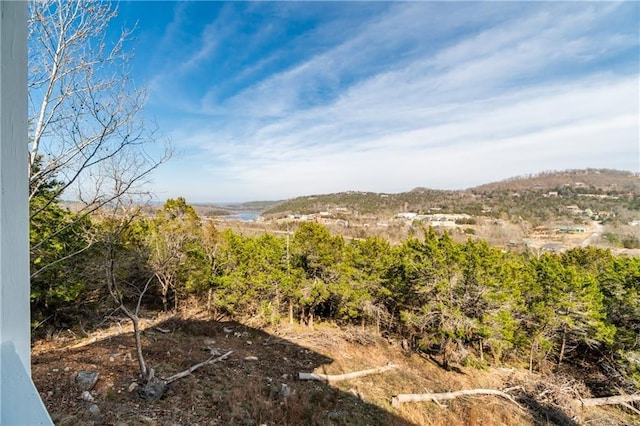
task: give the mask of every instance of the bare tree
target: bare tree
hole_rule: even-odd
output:
[[[127,306],[120,284],[116,276],[116,268],[117,248],[120,243],[122,235],[140,213],[140,207],[134,205],[121,203],[119,199],[115,206],[105,212],[105,216],[102,220],[103,228],[102,240],[105,247],[105,274],[107,289],[109,294],[119,310],[132,322],[135,340],[137,357],[142,383],[148,383],[154,378],[154,370],[147,365],[143,354],[139,314],[143,298],[155,276],[151,275],[142,285],[138,286],[133,283],[128,283],[130,288],[135,289],[137,298],[133,308]]]
[[[107,37],[110,22],[118,14],[113,2],[94,0],[71,1],[61,0],[46,0],[30,2],[29,31],[29,93],[30,133],[29,150],[30,172],[30,198],[38,193],[42,187],[54,181],[58,183],[49,194],[52,202],[63,194],[76,197],[82,202],[81,211],[92,211],[127,192],[136,190],[147,181],[148,174],[168,158],[170,151],[166,145],[158,149],[156,132],[145,125],[141,114],[146,100],[146,90],[136,87],[130,75],[130,64],[133,50],[127,48],[133,31],[125,29],[114,40]],[[121,168],[118,185],[111,181],[113,167]],[[47,207],[45,202],[31,212],[32,218]]]

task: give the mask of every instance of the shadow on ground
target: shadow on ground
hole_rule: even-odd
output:
[[[581,425],[563,411],[560,408],[541,404],[533,398],[525,395],[516,399],[517,401],[525,407],[538,424],[565,426],[578,426]]]
[[[144,352],[148,363],[160,377],[167,377],[208,359],[212,354],[235,351],[225,360],[202,368],[170,385],[162,399],[153,403],[141,400],[132,389],[138,373],[132,332],[124,332],[74,349],[52,347],[33,355],[33,379],[52,417],[57,425],[99,424],[196,425],[408,425],[413,424],[378,406],[363,401],[352,393],[342,391],[321,382],[296,380],[298,372],[309,372],[330,364],[333,360],[296,343],[235,322],[221,322],[198,320],[170,319],[143,332]],[[73,381],[77,371],[98,371],[101,377],[91,392],[93,402],[79,399],[81,392]]]

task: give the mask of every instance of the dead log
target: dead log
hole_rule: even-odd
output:
[[[453,392],[418,394],[401,394],[393,396],[391,401],[393,407],[399,407],[401,403],[412,402],[417,402],[432,401],[437,403],[440,401],[454,399],[462,396],[479,395],[494,395],[502,397],[512,402],[522,409],[522,407],[507,393],[499,390],[489,389],[471,389],[467,390],[462,390]]]
[[[167,378],[162,379],[168,384],[169,384],[177,380],[187,376],[194,372],[196,370],[206,365],[213,364],[217,362],[221,361],[227,358],[234,351],[228,351],[228,352],[216,358],[210,358],[210,359],[195,365],[186,370],[175,374]]]
[[[640,410],[636,409],[635,407],[630,404],[624,402],[619,404],[628,409],[636,414],[640,415]]]
[[[333,383],[352,379],[370,375],[382,373],[398,367],[397,365],[391,364],[387,364],[386,366],[365,370],[348,373],[337,375],[333,375],[298,372],[298,380],[314,380],[329,383]]]
[[[626,406],[633,402],[640,402],[640,394],[635,394],[633,395],[620,395],[607,397],[595,398],[591,398],[577,399],[573,400],[573,404],[574,408],[585,407],[597,406],[604,405],[621,405]]]

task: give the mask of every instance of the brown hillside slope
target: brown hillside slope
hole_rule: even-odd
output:
[[[398,344],[357,328],[341,329],[332,325],[321,324],[314,330],[297,326],[260,329],[234,322],[218,322],[200,318],[171,317],[147,323],[143,338],[148,361],[163,378],[206,359],[213,353],[234,350],[227,360],[203,368],[171,384],[164,398],[155,402],[142,401],[132,389],[136,378],[132,335],[125,321],[81,339],[70,334],[36,342],[33,351],[33,379],[57,425],[100,424],[128,425],[398,425],[501,425],[558,424],[574,425],[583,423],[615,425],[632,424],[633,418],[615,408],[596,408],[580,413],[571,412],[566,402],[585,389],[576,380],[548,379],[526,371],[503,368],[487,368],[483,370],[457,365],[447,372],[432,360],[414,353],[404,352]],[[406,404],[394,409],[390,403],[392,395],[403,393],[444,392],[471,388],[513,389],[509,391],[520,405],[492,396],[465,397],[445,402],[447,407],[430,402]],[[391,361],[399,368],[382,373],[328,385],[324,383],[297,380],[297,372],[340,374],[385,365]],[[73,376],[80,371],[98,371],[101,377],[90,393],[93,401],[83,401]]]

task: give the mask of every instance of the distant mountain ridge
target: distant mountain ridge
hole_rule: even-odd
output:
[[[436,211],[461,212],[480,215],[499,203],[511,203],[510,198],[522,192],[532,195],[521,199],[530,202],[550,193],[562,193],[575,198],[579,193],[586,194],[590,193],[619,195],[624,194],[633,198],[640,196],[640,175],[634,172],[605,169],[584,169],[582,170],[548,171],[533,175],[519,176],[462,190],[441,190],[419,187],[400,193],[383,193],[352,191],[296,197],[279,203],[265,210],[263,214],[267,216],[280,216],[288,214],[308,214],[335,209],[345,209],[362,214],[387,214],[405,211],[423,212]]]
[[[640,193],[640,174],[627,171],[614,170],[610,169],[579,169],[581,170],[549,171],[531,175],[516,176],[505,180],[481,185],[469,189],[476,193],[498,190],[518,190],[534,188],[553,189],[567,184],[571,185],[582,184],[580,186],[606,191],[631,191],[636,193]]]

